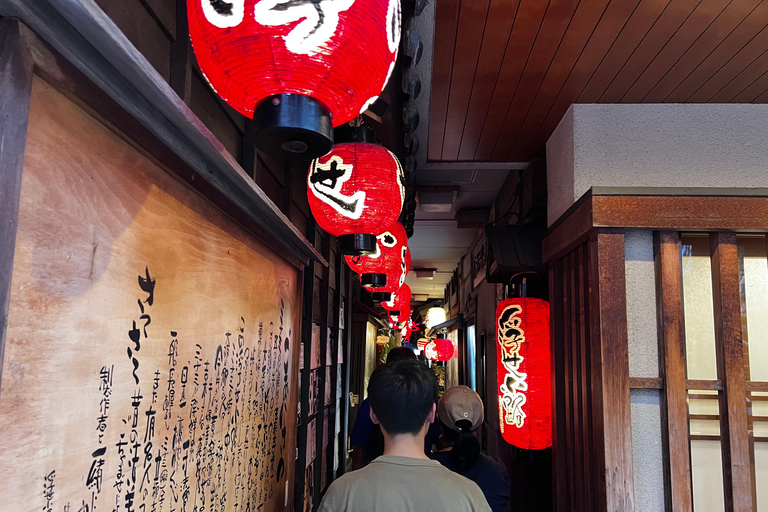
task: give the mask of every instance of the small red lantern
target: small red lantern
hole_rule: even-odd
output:
[[[401,329],[406,326],[412,312],[409,306],[399,311],[395,314],[391,313],[387,313],[389,318],[391,327],[397,329]]]
[[[376,237],[395,224],[400,214],[404,199],[404,180],[402,167],[395,155],[382,146],[368,143],[346,143],[336,145],[328,155],[312,161],[307,178],[308,201],[314,217],[319,225],[331,235],[339,237],[341,253],[356,255],[373,253],[376,248]]]
[[[400,38],[400,1],[394,0],[187,0],[189,30],[193,47],[202,72],[218,95],[232,107],[247,117],[253,117],[256,126],[255,143],[263,151],[285,158],[310,159],[327,153],[333,145],[333,126],[343,125],[363,112],[382,92],[394,67]]]
[[[392,300],[382,303],[382,307],[389,312],[390,315],[399,315],[401,310],[409,309],[412,296],[411,290],[408,285],[405,284],[392,294]]]
[[[362,285],[367,288],[387,286],[387,273],[394,274],[398,268],[401,268],[401,249],[407,245],[407,235],[405,229],[399,222],[395,222],[389,229],[377,237],[375,253],[368,255],[345,256],[346,262],[353,271],[359,274]]]
[[[536,298],[514,298],[502,301],[496,309],[497,343],[497,379],[499,398],[500,429],[505,440],[512,445],[525,449],[544,449],[552,445],[551,418],[550,327],[549,302]]]
[[[425,354],[428,359],[435,361],[448,361],[454,356],[455,348],[451,340],[447,338],[445,334],[439,334],[432,342],[425,347]]]
[[[390,271],[387,275],[387,284],[382,287],[370,289],[374,301],[381,302],[391,301],[393,296],[403,285],[409,269],[410,263],[410,252],[406,246],[401,252],[401,263],[400,268]]]

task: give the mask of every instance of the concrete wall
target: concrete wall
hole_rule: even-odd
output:
[[[550,225],[592,186],[633,187],[768,187],[768,105],[737,104],[573,104],[547,143],[548,217]]]

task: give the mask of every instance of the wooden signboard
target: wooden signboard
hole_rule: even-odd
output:
[[[300,316],[298,272],[63,95],[35,77],[32,92],[0,397],[0,509],[22,512],[197,511],[253,512],[283,509],[288,504],[294,471],[297,347]]]

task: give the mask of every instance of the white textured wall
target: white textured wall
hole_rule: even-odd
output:
[[[654,378],[659,377],[655,277],[652,231],[638,231],[626,232],[625,241],[625,263],[629,369],[629,377]]]
[[[634,389],[630,391],[632,438],[635,510],[641,512],[664,512],[665,506],[663,468],[664,464],[662,446],[660,391],[649,389]]]
[[[768,187],[768,105],[736,104],[576,104],[571,107],[546,145],[550,225],[556,220],[580,197],[593,186],[622,187]]]

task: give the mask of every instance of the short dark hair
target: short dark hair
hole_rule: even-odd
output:
[[[430,369],[416,359],[406,358],[378,367],[371,376],[368,387],[368,395],[371,408],[377,417],[382,428],[390,435],[408,433],[415,435],[421,430],[437,398],[437,384],[435,376]]]
[[[414,351],[407,347],[403,346],[399,346],[391,349],[388,353],[386,359],[386,364],[389,364],[397,360],[404,359],[412,359],[416,361],[417,357],[414,352]]]

